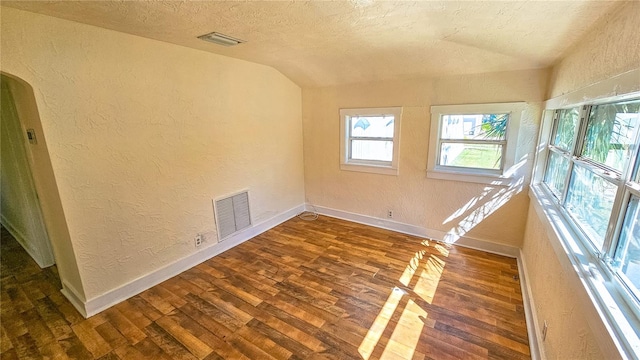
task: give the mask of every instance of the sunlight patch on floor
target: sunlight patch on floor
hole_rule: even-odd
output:
[[[415,273],[419,267],[420,261],[426,253],[426,251],[422,250],[415,253],[414,257],[410,261],[399,280],[403,285],[408,286]]]
[[[369,329],[369,330],[358,350],[365,360],[369,359],[381,337],[396,309],[401,299],[405,292],[399,288],[395,287],[391,293],[382,309]]]
[[[431,255],[425,264],[423,269],[421,271],[416,284],[413,289],[415,293],[428,303],[431,304],[444,269],[444,262],[436,257]]]
[[[398,358],[405,359],[411,359],[413,356],[424,326],[424,320],[427,316],[427,312],[424,310],[412,300],[409,300],[403,311],[397,326],[395,328],[380,358],[381,359],[394,359]]]
[[[368,331],[358,350],[364,360],[368,360],[373,354],[380,342],[382,335],[389,325],[391,319],[396,312],[402,310],[400,317],[388,341],[384,345],[384,349],[380,359],[410,359],[413,355],[427,320],[427,312],[414,300],[419,298],[423,301],[431,303],[444,270],[445,262],[435,255],[427,253],[426,249],[415,252],[398,280],[405,288],[394,287],[385,304]],[[444,246],[437,244],[437,251],[446,257],[449,252]],[[428,242],[423,242],[423,246],[433,246]],[[399,308],[400,303],[407,304]],[[403,296],[408,296],[403,302]]]

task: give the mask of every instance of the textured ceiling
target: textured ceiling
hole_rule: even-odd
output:
[[[302,87],[334,85],[339,84],[414,77],[425,77],[549,67],[593,25],[622,3],[613,1],[407,1],[398,2],[363,0],[341,1],[274,2],[266,1],[241,2],[201,1],[1,1],[3,5],[93,25],[272,66]],[[229,48],[205,42],[195,37],[214,31],[219,32],[248,41],[243,44]]]

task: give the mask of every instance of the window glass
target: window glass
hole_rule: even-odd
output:
[[[626,162],[631,154],[635,140],[636,130],[640,122],[640,118],[638,113],[640,106],[640,101],[612,104],[599,105],[592,107],[589,117],[582,156],[597,162],[607,165],[612,168],[619,171],[623,170]]]
[[[467,140],[471,139],[480,140],[504,140],[506,136],[507,126],[509,118],[509,114],[474,114],[472,115],[443,115],[441,119],[441,139],[454,140]]]
[[[575,135],[579,122],[579,108],[573,108],[569,109],[565,109],[559,110],[558,118],[555,136],[552,143],[556,146],[564,150],[569,151],[573,148],[575,140]]]
[[[574,165],[565,206],[568,211],[598,249],[602,248],[615,197],[616,196],[617,186],[602,178],[585,168],[579,165]]]
[[[479,183],[504,185],[513,183],[517,176],[515,170],[516,162],[524,159],[515,159],[518,147],[517,142],[521,134],[520,129],[521,118],[528,105],[523,102],[504,103],[471,104],[451,105],[431,105],[431,126],[427,167],[427,177],[431,178]]]
[[[399,149],[399,141],[402,107],[391,107],[387,108],[366,108],[340,109],[340,170],[354,171],[392,175],[398,175]]]
[[[451,143],[441,142],[440,165],[461,167],[491,169],[500,169],[502,157],[502,145],[496,144],[482,144],[474,143],[470,144],[464,143]]]
[[[357,140],[353,139],[351,143],[351,159],[364,160],[392,161],[393,155],[393,141],[365,140]]]
[[[356,116],[350,117],[350,123],[351,137],[370,137],[389,138],[393,138],[394,134],[394,115],[385,115],[383,116]]]
[[[640,285],[640,199],[634,196],[631,199],[628,206],[619,242],[615,254],[614,261],[614,265],[623,279],[639,299]]]
[[[548,167],[545,173],[544,181],[555,195],[557,198],[561,198],[565,187],[565,180],[568,175],[569,161],[568,159],[550,150],[549,155]]]

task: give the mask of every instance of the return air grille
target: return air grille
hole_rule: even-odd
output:
[[[218,237],[220,241],[241,230],[250,226],[251,222],[249,207],[248,191],[244,191],[235,195],[215,201],[214,209],[215,211],[215,216],[218,229]]]

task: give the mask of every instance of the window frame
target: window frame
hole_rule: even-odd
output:
[[[612,98],[601,101],[595,101],[580,106],[578,124],[574,136],[573,149],[565,150],[552,144],[552,140],[555,136],[557,131],[560,111],[572,107],[566,107],[553,110],[552,124],[548,137],[544,165],[541,169],[540,184],[553,199],[554,203],[560,207],[562,212],[579,234],[582,242],[593,252],[596,257],[610,260],[614,254],[617,241],[616,237],[619,237],[626,210],[624,207],[628,202],[632,194],[637,192],[632,189],[640,185],[640,181],[633,179],[633,170],[640,166],[638,153],[640,149],[640,125],[635,131],[635,148],[629,159],[625,162],[623,170],[617,170],[606,164],[598,162],[583,156],[585,142],[592,109],[597,106],[632,101],[640,100],[640,96],[634,97],[626,97],[618,99]],[[576,165],[604,180],[618,187],[602,247],[598,249],[586,233],[576,222],[565,206],[567,199],[573,171]],[[563,192],[559,198],[545,181],[551,159],[549,155],[552,152],[569,160]]]
[[[430,136],[427,167],[427,178],[451,180],[499,185],[510,185],[514,177],[516,158],[516,151],[522,116],[526,106],[526,102],[510,102],[506,103],[465,104],[457,105],[431,105],[431,115]],[[501,169],[493,169],[462,167],[443,165],[439,165],[442,142],[452,142],[452,140],[442,139],[441,133],[443,116],[450,115],[475,115],[478,114],[509,114],[507,129],[504,140],[483,140],[482,143],[502,143]],[[475,143],[479,140],[454,140],[453,142],[466,143]]]
[[[636,90],[623,95],[596,97],[589,99],[585,96],[572,104],[566,100],[575,94],[547,101],[541,125],[530,196],[534,202],[534,208],[540,208],[547,218],[561,248],[575,269],[605,326],[618,346],[618,351],[638,357],[640,353],[640,331],[634,330],[640,327],[640,298],[623,279],[613,264],[629,202],[633,196],[640,198],[640,177],[634,177],[634,171],[640,170],[640,125],[636,130],[632,151],[623,168],[619,171],[606,164],[582,156],[591,111],[595,106],[640,100],[640,91]],[[618,187],[602,247],[598,249],[565,207],[573,170],[576,165],[584,167],[588,171]],[[552,144],[557,130],[559,110],[580,106],[578,121],[573,148],[565,154]],[[569,165],[566,171],[564,189],[560,198],[545,181],[551,159],[551,151],[569,160]]]
[[[400,135],[402,112],[402,107],[386,107],[382,108],[343,108],[339,110],[340,116],[340,170],[374,173],[389,175],[398,175],[399,163]],[[350,118],[360,116],[389,116],[394,115],[394,133],[393,138],[381,137],[370,138],[364,137],[355,137],[351,136]],[[351,145],[353,140],[393,141],[392,161],[354,159],[351,157]]]

